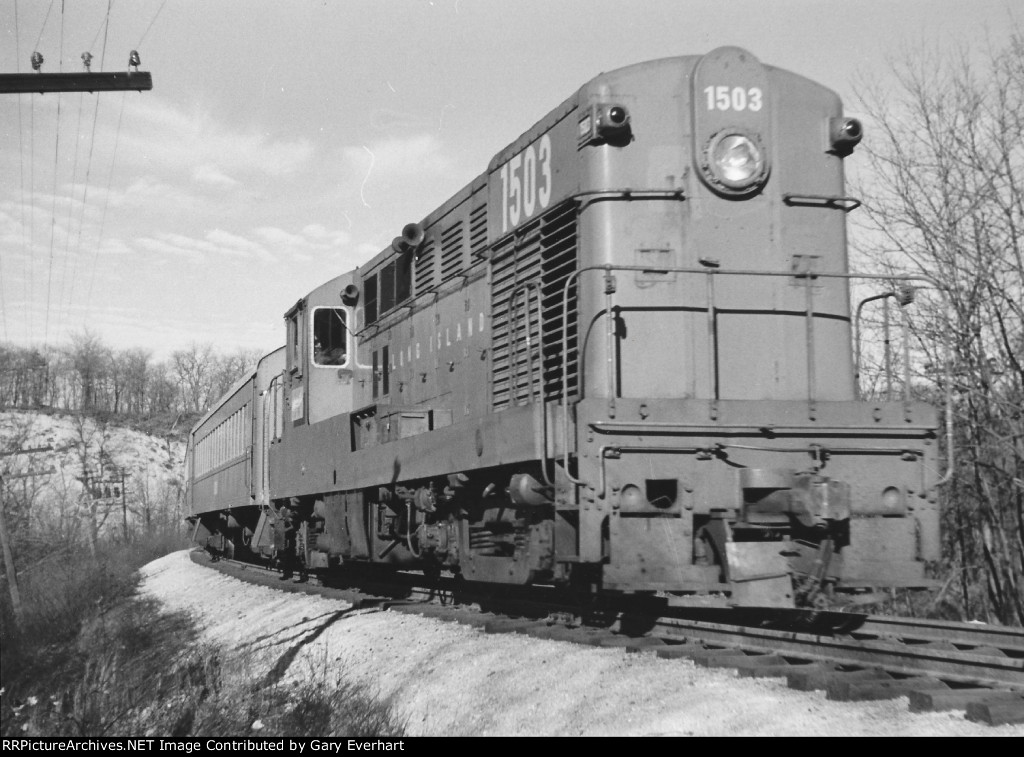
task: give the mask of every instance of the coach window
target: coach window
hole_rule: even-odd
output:
[[[347,361],[347,317],[345,309],[340,307],[321,307],[313,309],[313,361],[316,366],[344,366]]]

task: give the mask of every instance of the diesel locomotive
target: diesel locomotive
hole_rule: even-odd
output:
[[[945,480],[937,409],[914,398],[904,359],[885,360],[906,371],[896,396],[864,398],[857,385],[861,309],[882,305],[902,313],[921,281],[854,275],[847,265],[846,215],[860,203],[844,193],[844,162],[863,136],[860,122],[844,115],[838,95],[807,78],[764,64],[746,50],[727,46],[708,53],[643,62],[596,76],[493,157],[486,171],[418,222],[396,227],[395,241],[363,266],[333,278],[299,299],[284,315],[285,346],[265,356],[191,431],[187,452],[189,517],[195,541],[229,555],[290,563],[305,571],[402,570],[492,584],[549,585],[598,594],[654,594],[677,604],[786,607],[838,605],[878,588],[930,586],[929,563],[939,558],[938,486]]]

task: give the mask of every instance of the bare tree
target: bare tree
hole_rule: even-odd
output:
[[[140,348],[112,350],[96,335],[86,330],[72,336],[70,343],[62,347],[26,348],[0,343],[0,408],[50,407],[74,412],[107,413],[139,419],[168,414],[185,415],[187,419],[201,414],[242,376],[253,369],[261,356],[258,350],[241,350],[225,354],[219,353],[210,345],[193,345],[188,349],[175,352],[168,362],[153,362],[151,352]]]
[[[103,527],[115,509],[108,498],[101,497],[92,487],[94,482],[102,479],[105,472],[112,464],[108,447],[110,440],[110,431],[106,422],[92,419],[80,413],[73,416],[75,433],[74,450],[81,473],[79,479],[82,485],[79,506],[88,530],[88,544],[91,554],[95,557],[98,553],[98,546]]]
[[[179,399],[179,393],[170,368],[166,363],[158,363],[149,366],[146,376],[146,388],[144,414],[151,416],[166,413],[181,409],[178,403]]]
[[[187,411],[198,412],[205,408],[210,399],[216,377],[216,367],[214,363],[214,353],[212,345],[202,345],[192,344],[189,350],[180,350],[173,353],[172,360],[173,371],[178,383],[183,409]]]
[[[222,356],[216,359],[216,369],[208,400],[212,402],[228,392],[239,379],[255,368],[261,355],[259,350],[240,350],[232,354]]]
[[[68,354],[78,379],[80,409],[85,410],[97,409],[98,403],[105,391],[110,363],[110,351],[98,336],[87,329],[80,333],[72,335]]]
[[[49,362],[41,350],[34,348],[23,348],[10,345],[0,345],[0,407],[39,407],[46,402],[50,371]]]
[[[121,363],[124,377],[124,389],[125,393],[124,412],[139,417],[145,413],[146,397],[150,376],[150,367],[151,353],[143,349],[135,348],[120,352],[116,359]]]
[[[859,193],[866,199],[858,246],[880,269],[895,271],[909,267],[936,280],[949,298],[946,307],[925,300],[913,319],[921,347],[946,340],[950,356],[933,353],[928,363],[948,367],[953,382],[958,466],[943,507],[946,530],[945,570],[957,572],[958,603],[963,614],[1024,626],[1024,289],[1024,34],[1016,27],[1006,47],[990,51],[984,63],[976,68],[968,51],[920,51],[892,66],[899,86],[894,94],[870,86],[859,93],[871,128],[864,144],[870,164]],[[920,386],[944,392],[942,371],[916,377]]]

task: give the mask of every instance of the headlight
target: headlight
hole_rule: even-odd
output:
[[[764,181],[766,173],[766,163],[764,154],[758,142],[753,138],[740,132],[727,130],[715,134],[708,143],[705,150],[705,171],[708,178],[715,187],[727,193],[736,194],[750,190]]]
[[[763,166],[763,161],[760,152],[750,139],[741,135],[730,134],[717,141],[713,148],[713,159],[716,171],[722,181],[728,185],[737,187],[749,185],[760,173]]]

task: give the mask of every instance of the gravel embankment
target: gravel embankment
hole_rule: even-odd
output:
[[[1024,736],[1024,725],[991,727],[966,721],[961,712],[910,714],[906,698],[870,703],[840,703],[827,700],[824,693],[791,691],[782,680],[738,678],[734,671],[702,668],[686,660],[670,661],[642,655],[529,638],[513,634],[489,635],[469,627],[397,612],[360,611],[347,615],[344,602],[250,585],[195,564],[183,550],[146,565],[142,592],[161,601],[168,609],[189,611],[201,621],[206,640],[238,656],[248,656],[250,673],[255,678],[288,661],[286,677],[322,675],[366,684],[382,696],[392,698],[396,713],[406,721],[411,736]]]

